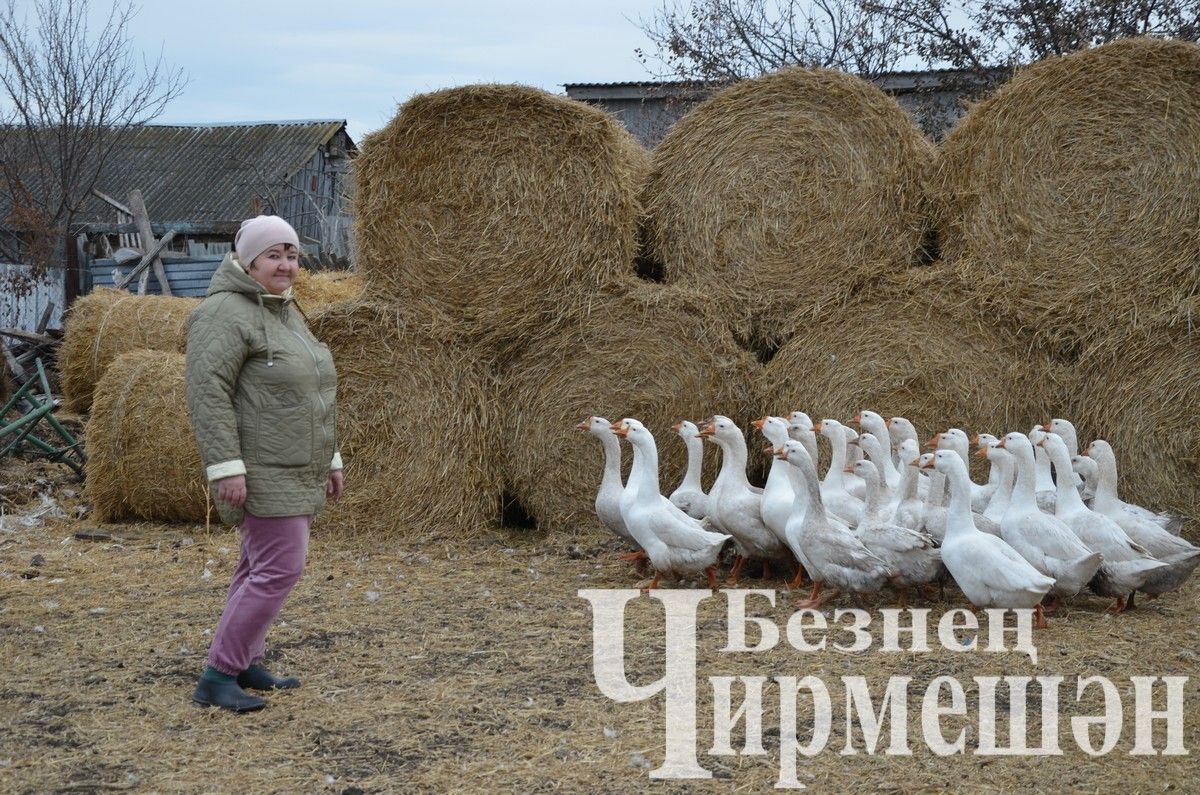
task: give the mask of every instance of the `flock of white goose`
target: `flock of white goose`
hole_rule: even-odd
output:
[[[937,451],[922,454],[915,426],[903,417],[885,418],[865,410],[853,419],[861,434],[831,418],[814,423],[800,410],[787,419],[770,415],[754,422],[774,456],[764,488],[753,487],[747,476],[747,442],[741,429],[728,417],[717,415],[699,425],[684,420],[673,427],[687,446],[688,464],[682,483],[667,497],[660,492],[658,449],[653,435],[640,421],[628,417],[615,424],[595,416],[577,426],[601,440],[606,458],[595,509],[604,526],[638,548],[622,558],[649,561],[655,572],[649,587],[657,587],[662,576],[707,575],[709,587],[717,588],[716,569],[722,548],[732,539],[737,555],[729,580],[735,584],[748,559],[762,560],[766,577],[771,563],[794,558],[799,568],[791,586],[799,586],[806,571],[813,583],[812,595],[797,607],[816,608],[843,591],[856,594],[878,593],[885,585],[897,590],[903,607],[909,589],[953,579],[974,608],[1035,608],[1038,626],[1046,626],[1044,614],[1084,589],[1115,600],[1112,612],[1133,608],[1135,591],[1154,597],[1180,587],[1200,562],[1200,549],[1178,536],[1180,521],[1118,499],[1116,459],[1108,442],[1095,440],[1079,455],[1075,426],[1062,418],[999,438],[984,433],[974,438],[979,454],[991,463],[987,483],[973,483],[968,470],[970,439],[957,427],[936,434],[928,445]],[[707,494],[701,486],[702,439],[716,444],[722,453],[719,474]],[[831,444],[831,464],[823,477],[818,476],[818,434]],[[629,441],[633,451],[632,470],[622,484],[620,438]]]

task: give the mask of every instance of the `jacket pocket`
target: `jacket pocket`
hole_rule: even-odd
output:
[[[255,459],[260,465],[275,466],[303,466],[311,463],[313,446],[313,421],[311,405],[306,403],[295,406],[263,409],[258,411],[255,445]]]

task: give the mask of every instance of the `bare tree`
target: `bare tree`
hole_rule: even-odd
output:
[[[161,54],[151,62],[139,52],[129,35],[129,25],[137,10],[131,3],[115,0],[104,17],[93,13],[90,0],[34,0],[32,4],[6,0],[0,7],[0,159],[0,201],[7,205],[6,225],[21,232],[25,239],[24,258],[36,267],[46,267],[75,216],[87,201],[107,158],[124,130],[156,119],[185,86],[183,72],[166,66]],[[90,23],[92,19],[105,20],[98,28]]]
[[[685,8],[675,0],[669,0],[648,20],[638,21],[654,47],[653,53],[637,53],[656,76],[692,80],[738,80],[790,65],[832,67],[866,76],[897,69],[902,63],[960,70],[976,76],[975,85],[992,83],[1018,65],[1126,36],[1149,35],[1195,40],[1200,37],[1200,0],[691,0]]]
[[[789,65],[833,68],[868,75],[889,69],[903,55],[901,33],[893,17],[869,11],[852,0],[813,0],[803,3],[792,0],[692,0],[686,8],[674,1],[665,3],[650,19],[637,22],[654,46],[654,51],[637,50],[638,57],[655,75],[693,81],[736,81]]]

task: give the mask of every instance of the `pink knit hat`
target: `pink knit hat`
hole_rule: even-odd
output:
[[[277,244],[289,244],[299,249],[298,236],[293,227],[280,217],[271,215],[261,215],[243,221],[235,237],[234,245],[239,260],[243,267],[248,269],[255,258],[264,251]]]

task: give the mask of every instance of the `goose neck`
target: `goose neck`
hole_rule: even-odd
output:
[[[701,491],[701,474],[703,458],[703,441],[693,436],[685,439],[687,450],[687,469],[683,481],[683,486],[689,490]]]

